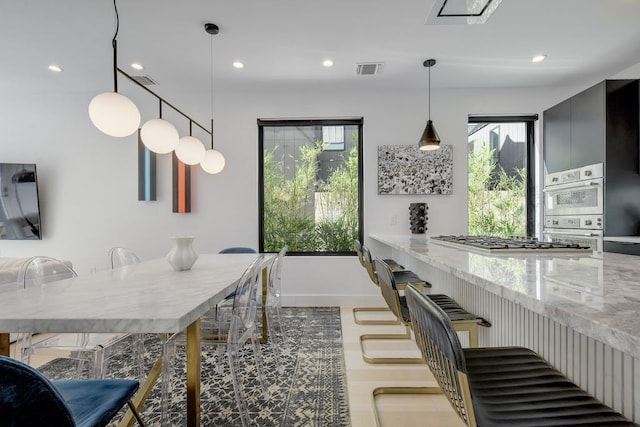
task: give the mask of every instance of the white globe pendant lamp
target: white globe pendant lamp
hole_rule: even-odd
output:
[[[204,159],[200,163],[201,168],[206,172],[210,174],[216,174],[220,172],[224,169],[225,165],[225,159],[223,155],[218,151],[214,149],[210,149],[205,151]]]
[[[179,139],[179,143],[175,149],[175,153],[178,159],[183,163],[189,165],[194,165],[200,163],[204,159],[206,150],[202,142],[198,139],[192,136],[185,136]]]
[[[131,135],[136,132],[140,124],[141,118],[140,113],[136,105],[127,97],[116,92],[107,92],[96,95],[90,102],[89,107],[89,115],[92,122],[101,132],[113,137],[125,137]]]
[[[116,18],[116,30],[112,40],[113,60],[113,70],[114,88],[113,92],[107,92],[96,95],[90,102],[88,109],[90,119],[95,126],[102,132],[110,136],[117,137],[125,137],[131,135],[136,132],[140,124],[141,119],[139,110],[133,102],[125,96],[118,93],[117,84],[117,37],[119,26],[119,18],[117,10],[117,6],[114,0],[114,6]]]
[[[148,120],[142,127],[140,133],[143,144],[150,150],[159,154],[166,154],[171,152],[177,147],[179,140],[179,134],[175,127],[169,122],[161,118]]]

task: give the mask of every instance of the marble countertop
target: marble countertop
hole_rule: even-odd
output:
[[[561,254],[488,254],[441,245],[425,236],[394,235],[369,235],[374,240],[407,254],[540,314],[547,316],[579,332],[608,344],[612,347],[640,358],[640,257],[613,253],[604,253],[601,257]]]
[[[244,271],[258,255],[254,254],[206,254],[201,256],[189,271],[174,271],[165,259],[152,260],[112,270],[106,270],[91,274],[49,283],[41,287],[36,286],[26,289],[14,289],[0,293],[0,333],[15,332],[87,332],[91,333],[114,332],[147,332],[151,333],[180,332],[214,306],[231,292]]]

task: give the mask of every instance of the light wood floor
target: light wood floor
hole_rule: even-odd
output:
[[[354,322],[352,307],[341,307],[341,315],[349,404],[352,427],[369,427],[376,426],[372,393],[376,387],[403,387],[438,386],[425,365],[368,364],[363,360],[359,339],[361,334],[391,333],[402,333],[405,329],[401,326],[377,326],[359,325]],[[464,423],[457,416],[443,395],[406,395],[398,396],[386,395],[377,397],[376,402],[380,417],[382,427],[402,427],[424,426],[427,419],[429,427],[464,427]],[[370,356],[385,357],[421,357],[413,341],[404,341],[394,340],[369,342],[364,349]],[[48,350],[40,350],[32,358],[31,364],[37,367],[57,357],[64,357],[64,353]],[[359,318],[379,319],[390,318],[390,313],[380,314],[359,313]]]
[[[370,364],[363,360],[359,337],[364,334],[404,333],[404,326],[381,326],[359,325],[354,322],[352,307],[341,307],[342,324],[349,403],[352,427],[371,427],[376,425],[372,392],[376,387],[411,387],[432,386],[437,387],[437,383],[425,365]],[[382,427],[408,427],[429,425],[429,427],[464,427],[464,423],[459,419],[444,395],[404,395],[398,396],[386,395],[375,398]],[[364,348],[369,356],[380,357],[420,357],[419,351],[412,340],[368,341]],[[360,319],[392,319],[391,314],[377,313],[360,313],[358,315]]]

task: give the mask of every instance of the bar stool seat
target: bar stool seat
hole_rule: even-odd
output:
[[[430,299],[444,311],[452,322],[461,321],[472,321],[480,326],[491,327],[491,323],[489,321],[482,317],[467,311],[458,304],[454,299],[447,295],[443,294],[430,294],[425,295]]]
[[[473,403],[476,421],[479,426],[506,426],[515,427],[522,426],[541,427],[560,426],[635,426],[621,415],[591,396],[550,365],[541,357],[530,349],[519,347],[504,347],[502,348],[483,348],[463,349],[469,385]]]
[[[422,279],[416,274],[412,271],[408,270],[394,270],[390,268],[393,274],[396,285],[398,289],[403,290],[406,286],[410,284],[416,286],[421,286],[426,288],[430,288],[431,284],[426,281]]]

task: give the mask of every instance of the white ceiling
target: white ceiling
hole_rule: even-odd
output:
[[[213,22],[220,26],[220,34],[213,38],[214,68],[214,91],[229,88],[284,87],[295,91],[296,85],[366,89],[425,90],[428,72],[421,64],[427,58],[438,59],[431,76],[432,88],[511,87],[557,86],[587,84],[640,62],[640,0],[505,0],[484,25],[424,25],[435,0],[119,0],[120,28],[118,39],[119,66],[132,74],[141,74],[128,67],[133,60],[142,63],[146,73],[160,84],[152,89],[161,94],[210,92],[211,36],[202,29],[205,22]],[[3,59],[0,69],[0,90],[46,89],[56,85],[70,89],[98,90],[110,88],[111,45],[115,24],[112,0],[0,0],[0,49]],[[385,62],[383,73],[375,76],[357,76],[354,65],[359,62]],[[61,65],[65,72],[55,78],[46,68],[51,62]],[[533,64],[531,58],[540,52],[549,56],[544,63]],[[234,60],[244,61],[245,68],[237,71],[231,65]],[[335,62],[334,68],[324,68],[321,64],[327,57]]]

